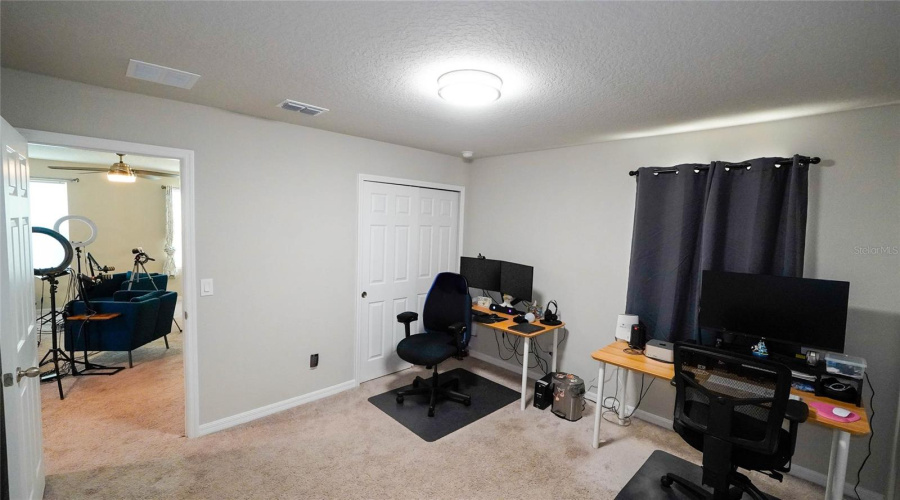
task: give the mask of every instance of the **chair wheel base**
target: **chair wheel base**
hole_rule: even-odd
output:
[[[437,373],[429,380],[420,377],[416,377],[413,382],[411,388],[396,391],[396,402],[402,405],[405,396],[420,395],[427,395],[431,396],[428,411],[428,417],[434,417],[436,409],[436,402],[443,400],[449,400],[464,404],[466,406],[471,406],[471,397],[456,391],[460,385],[459,379],[453,379],[441,382],[438,381]]]

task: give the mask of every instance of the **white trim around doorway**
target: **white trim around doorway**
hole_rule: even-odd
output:
[[[360,343],[361,326],[359,322],[359,304],[358,295],[362,289],[361,277],[362,259],[362,251],[359,239],[359,229],[362,223],[359,204],[364,182],[375,182],[458,192],[460,196],[459,207],[458,244],[458,255],[463,256],[463,242],[465,207],[465,187],[463,186],[416,180],[364,174],[358,174],[357,191],[357,229],[355,233],[355,240],[357,248],[356,279],[357,286],[354,294],[352,308],[355,312],[356,320],[356,330],[354,340],[354,387],[358,387],[360,383],[359,379],[360,369]]]
[[[185,432],[187,437],[191,438],[200,436],[198,353],[198,340],[196,302],[196,259],[194,195],[195,178],[194,165],[194,152],[190,150],[49,132],[25,129],[17,129],[29,143],[34,143],[128,154],[179,159],[180,165],[180,189],[182,201],[183,261],[183,291],[184,333],[185,419]]]

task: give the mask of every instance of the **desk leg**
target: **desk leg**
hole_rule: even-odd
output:
[[[826,483],[826,500],[839,500],[843,499],[849,448],[850,434],[846,432],[835,429],[833,435],[829,465],[828,475]]]
[[[593,448],[599,448],[600,436],[600,428],[602,417],[603,408],[602,407],[605,370],[605,363],[601,362],[599,364],[599,370],[597,386],[597,401],[595,407],[594,426],[594,430],[592,444]]]
[[[527,337],[524,337],[524,348],[522,380],[521,395],[521,410],[524,411],[526,407],[527,389],[527,381],[529,358],[529,354],[531,339]]]
[[[553,347],[551,363],[551,373],[555,373],[557,371],[558,341],[558,334],[559,328],[553,330]]]
[[[627,414],[627,393],[628,387],[629,371],[621,367],[617,368],[617,375],[619,383],[622,387],[622,393],[621,398],[619,401],[618,415],[619,425],[625,425]]]

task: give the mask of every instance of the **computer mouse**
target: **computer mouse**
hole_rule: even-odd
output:
[[[832,413],[836,416],[843,418],[848,417],[851,413],[852,412],[848,410],[843,408],[837,407],[832,408]]]

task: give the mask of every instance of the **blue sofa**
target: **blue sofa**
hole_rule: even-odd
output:
[[[121,313],[118,317],[103,321],[66,320],[64,341],[66,350],[113,351],[128,351],[129,367],[133,367],[132,354],[133,350],[162,337],[165,341],[166,347],[169,348],[167,336],[170,332],[177,300],[177,293],[169,291],[156,291],[133,290],[115,292],[111,301],[91,300],[90,304],[97,313]],[[69,316],[84,314],[87,306],[81,301],[72,301],[65,307]]]

